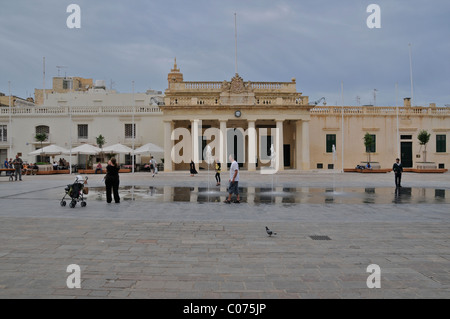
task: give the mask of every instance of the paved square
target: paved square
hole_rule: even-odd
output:
[[[64,194],[64,186],[73,182],[73,176],[25,176],[23,182],[0,181],[1,206],[0,219],[0,298],[450,298],[450,248],[449,223],[450,174],[404,174],[403,184],[409,191],[410,201],[398,202],[392,174],[366,174],[284,171],[274,177],[241,171],[241,186],[248,189],[246,200],[241,204],[201,201],[198,193],[183,194],[187,200],[174,201],[177,192],[184,188],[209,189],[221,200],[225,199],[226,189],[213,186],[213,176],[201,171],[198,177],[190,177],[187,172],[160,173],[153,179],[149,173],[121,174],[122,200],[121,204],[106,204],[100,176],[91,175],[89,181],[90,190],[85,208],[60,207],[59,202]],[[256,189],[254,197],[259,199],[258,190],[272,188],[277,189],[297,188],[304,191],[297,201],[286,201],[275,196],[273,202],[259,202],[253,199],[250,189]],[[81,289],[68,289],[66,282],[71,273],[66,272],[67,266],[75,263],[81,267]],[[366,283],[369,276],[367,266],[377,264],[381,269],[381,289],[369,289]],[[373,201],[340,200],[347,188],[365,189]],[[312,188],[328,189],[337,184],[336,194],[320,196],[312,195]],[[159,200],[152,192],[155,188],[170,191],[172,200],[163,194]],[[135,196],[133,187],[150,190],[144,195]],[[313,235],[328,236],[331,240],[312,240]],[[265,226],[278,233],[269,238]]]

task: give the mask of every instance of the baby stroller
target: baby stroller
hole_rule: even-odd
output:
[[[84,194],[88,194],[87,193],[88,188],[85,186],[87,183],[88,178],[87,176],[84,180],[82,176],[78,175],[77,175],[74,183],[70,185],[68,185],[65,189],[65,194],[60,203],[62,207],[66,206],[66,196],[70,196],[71,200],[68,207],[73,208],[76,206],[77,202],[81,202],[81,207],[86,207],[87,203],[84,200]]]

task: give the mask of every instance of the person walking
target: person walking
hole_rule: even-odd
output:
[[[115,203],[120,203],[120,198],[118,190],[120,181],[119,178],[119,171],[120,169],[115,158],[113,157],[108,163],[106,170],[107,170],[107,173],[105,178],[106,192],[107,203],[111,203],[112,201],[112,197],[111,190],[112,190],[114,198]]]
[[[230,176],[228,190],[228,197],[224,202],[230,205],[231,201],[232,194],[236,194],[236,199],[233,203],[240,203],[239,186],[238,187],[239,177],[239,165],[236,161],[233,155],[229,155],[229,159],[231,163],[230,170]]]
[[[401,163],[399,158],[397,158],[396,161],[397,162],[393,164],[393,170],[395,174],[395,184],[397,188],[399,187],[403,187],[401,185],[401,180],[403,169],[403,167]]]
[[[219,160],[216,160],[215,167],[215,172],[216,172],[215,176],[216,182],[216,186],[219,186],[221,183],[221,179],[220,175],[221,171],[221,164]]]
[[[157,165],[155,160],[154,159],[152,155],[151,158],[149,162],[150,168],[150,172],[152,173],[152,177],[154,177],[156,172],[156,165]]]
[[[18,176],[19,178],[19,180],[22,181],[22,174],[23,162],[19,155],[16,155],[16,157],[13,163],[15,170],[15,181],[17,181]]]

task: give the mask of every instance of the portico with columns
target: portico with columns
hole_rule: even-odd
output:
[[[228,164],[228,155],[233,154],[241,167],[249,171],[254,171],[271,165],[270,157],[272,144],[278,163],[278,170],[291,169],[309,170],[309,135],[310,107],[307,97],[296,91],[296,79],[289,82],[245,82],[237,73],[230,81],[214,82],[186,82],[175,61],[174,67],[168,75],[168,88],[165,92],[165,105],[161,106],[164,124],[165,171],[187,170],[192,159],[198,168],[207,168],[205,150],[208,145],[212,148],[212,158]],[[222,170],[227,170],[227,165],[222,165]]]

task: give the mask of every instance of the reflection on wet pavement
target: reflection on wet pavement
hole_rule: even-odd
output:
[[[304,203],[313,204],[419,204],[433,204],[450,203],[450,190],[426,188],[410,188],[406,187],[400,188],[339,188],[301,187],[296,188],[288,187],[263,188],[259,187],[239,187],[241,202],[251,204],[300,204]],[[217,202],[223,202],[227,195],[226,187],[209,188],[205,187],[183,187],[163,186],[159,187],[147,186],[125,186],[118,189],[122,200],[129,200],[159,202],[194,202],[198,203]],[[90,199],[105,200],[105,187],[90,187]]]

